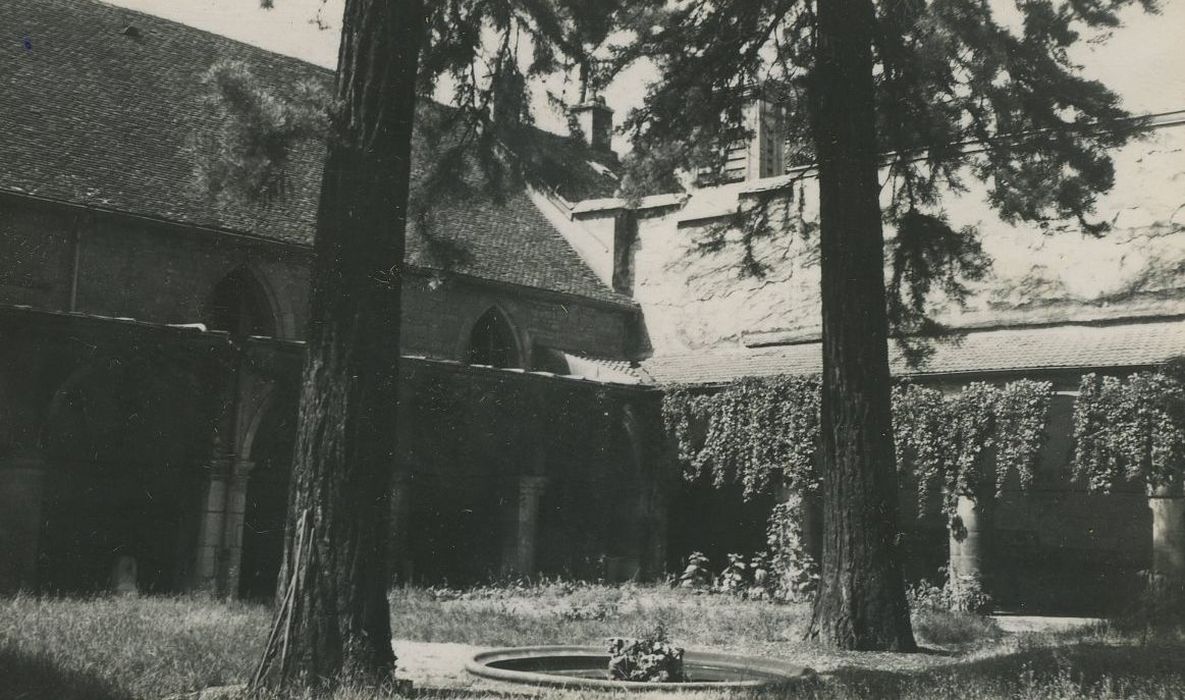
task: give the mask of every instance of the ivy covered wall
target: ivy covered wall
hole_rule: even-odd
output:
[[[975,492],[990,511],[989,568],[1000,604],[1010,608],[1075,611],[1098,610],[1126,598],[1150,556],[1146,539],[1149,518],[1141,490],[1120,486],[1107,498],[1093,493],[1072,468],[1074,399],[1079,373],[1049,373],[1047,381],[1006,377],[997,382],[960,382],[950,379],[902,382],[894,390],[895,435],[901,474],[901,540],[910,579],[937,578],[946,562],[949,518],[957,493]],[[724,387],[671,387],[663,402],[666,431],[693,492],[712,486],[716,503],[701,508],[718,512],[744,512],[758,503],[767,513],[778,486],[810,493],[816,480],[814,453],[818,438],[818,377],[799,376],[743,380]],[[731,542],[746,542],[752,553],[767,544],[755,531],[745,538],[738,529]],[[719,537],[710,521],[702,526],[706,537]]]

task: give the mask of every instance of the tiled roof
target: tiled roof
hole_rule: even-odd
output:
[[[1070,325],[982,330],[967,333],[960,343],[936,343],[934,354],[925,365],[916,369],[908,368],[894,346],[890,345],[890,364],[894,376],[954,375],[994,372],[1069,369],[1097,369],[1150,366],[1185,353],[1185,318],[1103,325]],[[649,380],[661,384],[675,383],[708,384],[723,383],[745,377],[816,373],[821,371],[821,345],[817,342],[774,347],[722,350],[654,357],[642,363],[642,369]]]
[[[258,77],[278,90],[310,79],[330,82],[330,71],[153,16],[88,0],[1,0],[0,9],[0,190],[187,224],[246,233],[305,246],[312,240],[323,148],[311,144],[295,153],[288,193],[269,208],[213,202],[194,187],[193,158],[187,149],[194,133],[214,127],[199,79],[217,60],[244,61]],[[472,253],[453,268],[456,272],[497,282],[539,288],[627,306],[633,302],[603,285],[522,192],[508,196],[500,206],[487,198],[443,205],[436,214],[441,234]],[[408,262],[424,266],[439,266],[415,232],[409,232]],[[564,138],[539,134],[542,144],[527,162],[564,151],[554,145]],[[596,176],[576,179],[582,187],[593,187]]]
[[[634,384],[641,383],[642,379],[638,372],[629,361],[595,356],[583,353],[575,353],[564,351],[557,351],[563,356],[569,368],[568,375],[615,383]]]

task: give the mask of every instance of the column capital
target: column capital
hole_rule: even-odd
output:
[[[542,491],[546,486],[548,480],[546,476],[528,475],[523,475],[519,477],[519,490],[525,493],[529,492],[533,493]]]
[[[253,460],[244,459],[237,457],[231,458],[231,471],[234,477],[244,477],[249,476],[255,465]]]

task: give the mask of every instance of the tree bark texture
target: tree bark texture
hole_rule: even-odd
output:
[[[400,323],[400,285],[404,254],[416,77],[422,33],[422,0],[346,0],[335,93],[317,221],[306,359],[303,375],[283,563],[278,582],[274,627],[253,686],[330,685],[342,681],[385,682],[394,671],[387,591],[386,555],[389,517],[389,489],[394,463]]]
[[[823,346],[822,428],[824,536],[820,587],[808,636],[841,649],[906,651],[915,649],[897,544],[897,484],[891,426],[883,236],[880,210],[871,49],[875,20],[871,0],[818,0],[816,72],[812,84],[813,127],[818,151],[820,188],[821,286]]]

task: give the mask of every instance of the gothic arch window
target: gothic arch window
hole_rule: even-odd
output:
[[[471,331],[467,360],[472,364],[480,364],[507,368],[523,366],[513,329],[505,315],[499,309],[492,307],[483,314],[475,323]]]
[[[235,335],[249,335],[272,336],[276,335],[276,323],[264,289],[254,274],[246,268],[238,268],[226,276],[214,287],[207,308],[204,321],[209,329],[225,331]]]

